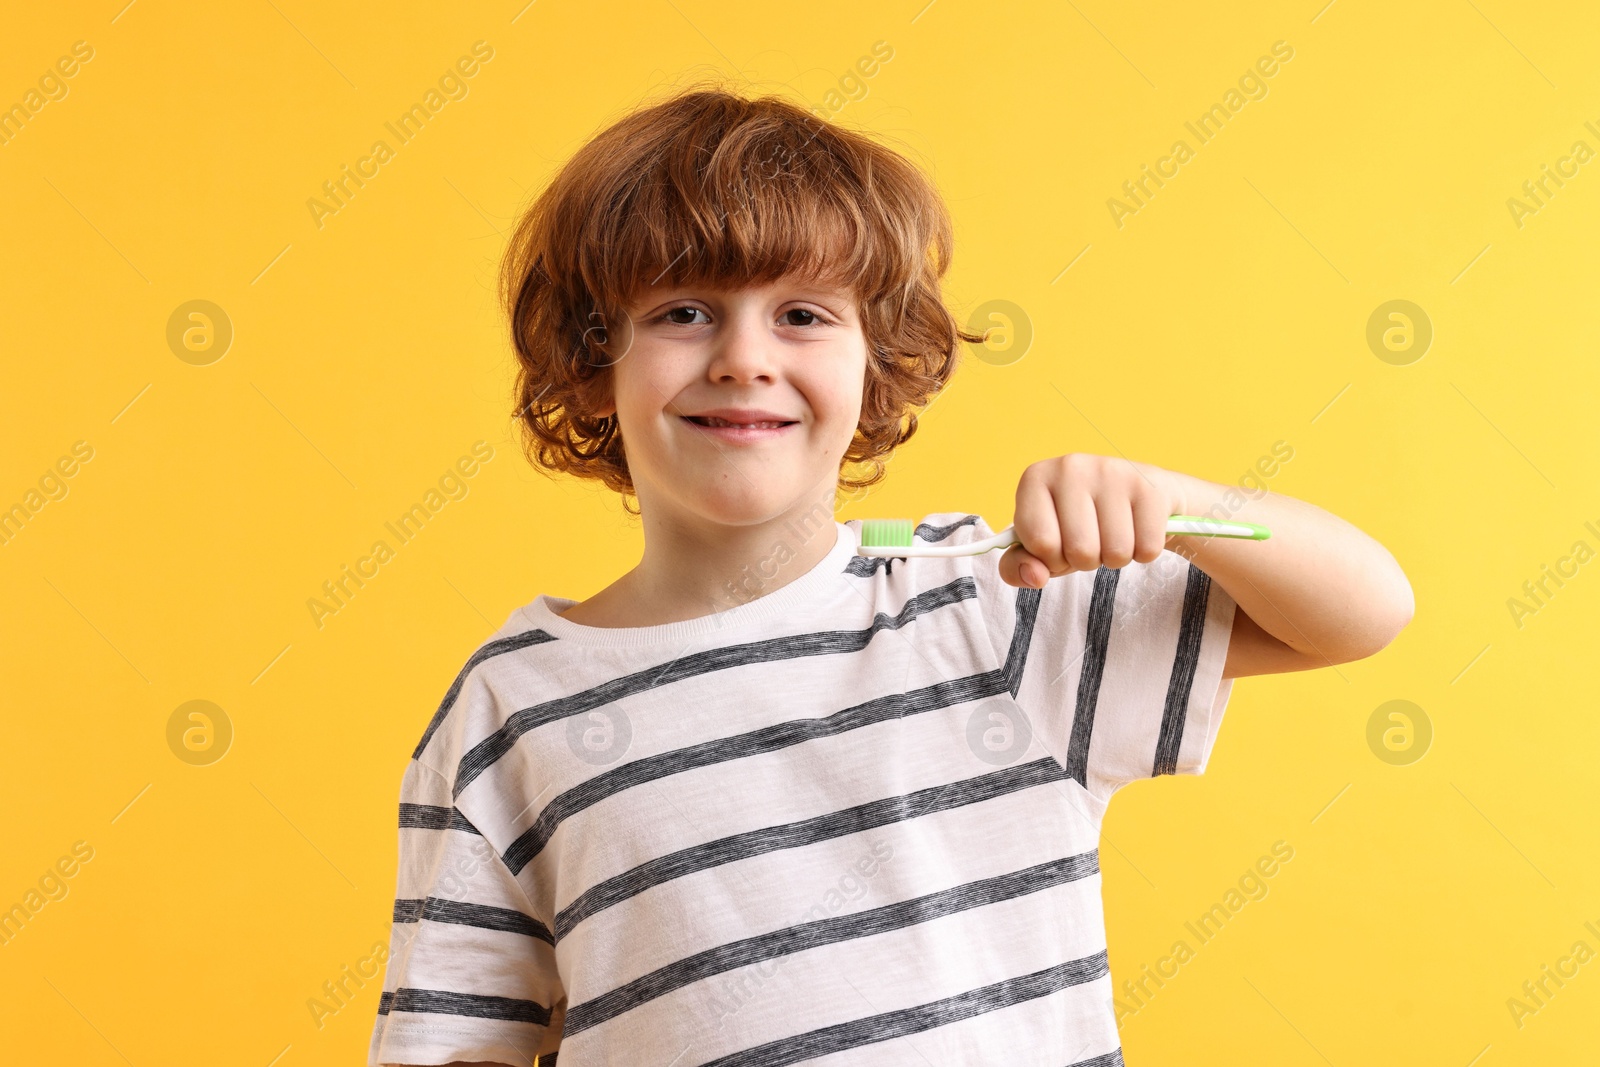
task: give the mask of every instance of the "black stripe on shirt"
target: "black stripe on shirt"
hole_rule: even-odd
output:
[[[924,1031],[1048,995],[1068,987],[1096,980],[1109,974],[1106,950],[1081,959],[1068,961],[1031,974],[1004,980],[947,998],[908,1008],[844,1022],[783,1038],[708,1061],[700,1067],[778,1067]]]
[[[397,923],[417,922],[421,919],[526,935],[554,945],[554,937],[547,926],[535,918],[514,910],[435,897],[423,899],[396,899],[392,920]]]
[[[996,669],[936,683],[910,692],[888,694],[820,718],[790,720],[729,737],[720,738],[633,761],[594,776],[557,795],[507,849],[502,858],[515,876],[545,848],[561,822],[593,805],[629,789],[673,775],[752,756],[773,752],[809,741],[842,735],[852,730],[984,698],[1006,691],[1003,671]]]
[[[849,940],[899,930],[974,908],[996,904],[1098,874],[1097,852],[1093,850],[856,913],[833,916],[716,946],[664,966],[568,1009],[563,1035],[572,1035],[615,1018],[637,1007],[697,981],[759,962]]]
[[[685,678],[746,665],[819,655],[849,654],[863,649],[878,631],[903,627],[921,615],[978,596],[973,578],[965,576],[910,598],[895,617],[879,611],[870,626],[860,630],[816,632],[711,648],[607,681],[578,693],[552,700],[512,713],[503,725],[462,756],[452,789],[455,797],[511,749],[519,737],[540,727]]]
[[[519,634],[486,643],[476,650],[459,672],[430,722],[412,755],[414,759],[419,758],[459,695],[466,679],[472,670],[489,658],[556,639],[543,630],[533,629]]]
[[[1114,610],[1116,592],[1120,571],[1102,566],[1096,572],[1087,622],[1084,650],[1066,762],[1067,773],[1087,790],[1087,766],[1100,685],[1103,678]]]
[[[924,522],[918,524],[914,531],[914,535],[930,542],[937,542],[945,540],[952,532],[964,526],[975,524],[980,516],[969,514],[962,518],[946,525],[940,526]]]
[[[1113,1051],[1068,1065],[1068,1067],[1125,1067],[1120,1046]],[[539,1067],[545,1067],[541,1060]]]
[[[399,806],[399,829],[409,828],[439,830],[448,829],[466,832],[481,836],[481,832],[454,806],[448,807],[401,802]]]
[[[738,833],[661,856],[586,889],[555,916],[555,933],[558,938],[567,937],[578,923],[655,886],[714,867],[784,849],[800,847],[991,799],[1024,789],[1066,780],[1065,773],[1053,757],[1046,758],[796,821]]]
[[[886,695],[824,717],[795,720],[646,757],[596,775],[555,796],[501,857],[513,875],[517,875],[541,852],[563,820],[626,789],[675,774],[747,756],[757,755],[884,721],[1008,692],[1014,695],[1023,671],[1038,598],[1018,596],[1013,641],[1006,663],[1000,668],[933,684],[918,690]],[[960,586],[966,595],[976,594],[972,578],[963,577],[931,593]]]
[[[548,1026],[551,1014],[551,1009],[532,1000],[402,987],[381,994],[379,1016],[399,1012],[439,1014],[531,1023],[541,1026]]]
[[[1014,611],[1015,617],[1010,644],[1002,670],[1006,677],[1006,690],[1015,699],[1020,689],[1031,643],[1036,618],[1043,591],[1038,589],[1024,588],[1018,590],[1014,598]]]
[[[1211,582],[1210,576],[1190,563],[1188,570],[1176,655],[1168,688],[1153,766],[1152,775],[1175,774],[1178,756],[1198,663],[1207,611]]]

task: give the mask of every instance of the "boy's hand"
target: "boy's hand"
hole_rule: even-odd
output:
[[[998,567],[1003,580],[1012,586],[1043,588],[1049,578],[1077,571],[1125,567],[1129,562],[1152,563],[1176,536],[1166,534],[1166,523],[1173,514],[1186,514],[1180,476],[1161,468],[1116,457],[1074,453],[1033,463],[1024,471],[1018,486],[1013,522],[1019,542],[1005,550]]]

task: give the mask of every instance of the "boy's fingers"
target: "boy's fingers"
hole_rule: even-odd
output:
[[[1006,583],[1017,587],[1042,588],[1050,577],[1050,570],[1044,563],[1029,553],[1019,544],[1013,544],[1005,550],[999,562],[999,571],[1002,578]]]

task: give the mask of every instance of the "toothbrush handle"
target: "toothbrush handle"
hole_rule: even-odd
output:
[[[1199,516],[1173,515],[1167,521],[1166,532],[1170,535],[1221,537],[1258,540],[1264,540],[1270,538],[1270,531],[1263,525],[1233,520],[1218,520]],[[967,546],[974,549],[984,546],[984,550],[997,547],[1005,547],[1017,542],[1014,526],[1008,526],[1004,531],[992,538]]]
[[[1225,537],[1258,540],[1264,540],[1270,538],[1270,531],[1263,525],[1233,520],[1218,520],[1195,516],[1175,515],[1169,518],[1167,525],[1167,534]]]
[[[861,546],[856,550],[859,555],[871,557],[945,557],[979,555],[995,549],[1004,549],[1019,541],[1013,525],[989,537],[971,543],[951,545]],[[1176,515],[1170,517],[1167,524],[1167,534],[1222,537],[1261,540],[1271,537],[1267,527],[1245,522],[1217,520],[1196,516]]]

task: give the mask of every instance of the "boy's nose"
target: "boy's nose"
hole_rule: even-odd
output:
[[[771,378],[777,370],[777,343],[759,321],[748,321],[742,319],[729,322],[712,343],[710,373],[718,380],[728,379],[746,381],[764,377]]]

